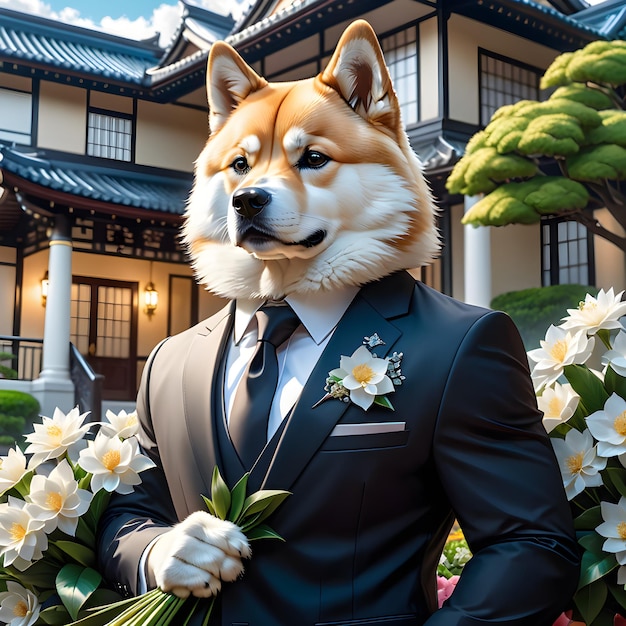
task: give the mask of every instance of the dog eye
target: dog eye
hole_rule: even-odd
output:
[[[251,169],[246,158],[242,156],[237,156],[231,164],[231,166],[235,172],[240,175],[246,174]]]
[[[329,162],[330,158],[318,151],[312,150],[306,150],[296,165],[300,169],[319,169]]]

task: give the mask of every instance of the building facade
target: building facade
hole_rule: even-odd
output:
[[[154,41],[136,42],[0,8],[0,350],[19,355],[20,381],[0,381],[0,387],[23,388],[39,397],[45,415],[57,405],[69,410],[75,401],[76,380],[72,380],[73,358],[83,359],[102,377],[104,401],[132,404],[145,359],[157,342],[214,312],[224,302],[196,286],[178,232],[192,180],[193,163],[207,138],[206,59],[212,44],[220,38],[230,42],[258,73],[275,82],[312,76],[323,69],[346,25],[356,18],[368,19],[378,34],[397,91],[409,139],[422,160],[440,208],[439,224],[444,246],[439,260],[430,267],[413,270],[416,277],[457,298],[488,306],[493,295],[561,281],[619,288],[626,283],[624,255],[610,244],[594,239],[574,223],[510,226],[501,229],[462,227],[461,216],[474,199],[448,195],[444,183],[468,140],[501,105],[523,99],[540,99],[539,78],[557,55],[599,39],[619,39],[626,20],[621,1],[610,0],[595,8],[576,0],[537,3],[530,0],[481,0],[469,3],[457,0],[257,0],[238,23],[183,0],[179,29],[165,50]]]

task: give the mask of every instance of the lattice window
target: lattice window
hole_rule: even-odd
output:
[[[539,82],[543,71],[492,54],[481,50],[479,54],[480,68],[480,124],[486,126],[496,110],[505,105],[514,103],[524,99],[533,100],[540,100]]]
[[[412,27],[381,39],[381,46],[384,52],[385,60],[390,72],[391,77],[401,108],[403,123],[407,125],[413,124],[419,121],[418,102],[417,46],[417,29]]]
[[[97,331],[98,343],[98,355],[104,357],[128,358],[130,341],[132,306],[132,293],[130,289],[102,286],[98,286],[98,295]]]
[[[586,228],[578,222],[554,219],[545,219],[542,223],[542,284],[545,286],[557,284],[572,284],[593,285],[595,281],[595,275],[592,236]]]
[[[118,114],[112,114],[90,111],[88,117],[88,127],[87,154],[92,156],[123,161],[132,161],[132,118]]]

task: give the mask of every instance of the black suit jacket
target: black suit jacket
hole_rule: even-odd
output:
[[[363,287],[344,315],[266,460],[251,472],[251,487],[286,489],[293,493],[269,521],[285,540],[256,542],[242,580],[223,586],[220,615],[212,623],[256,626],[375,625],[382,626],[475,626],[482,625],[549,626],[571,597],[578,577],[578,556],[571,516],[550,442],[543,428],[528,371],[526,355],[516,328],[506,315],[460,303],[429,288],[402,272]],[[101,524],[100,560],[109,579],[134,589],[139,558],[148,541],[194,510],[205,509],[199,494],[209,494],[212,467],[230,465],[229,481],[236,480],[231,451],[217,446],[222,418],[219,367],[232,327],[233,309],[230,305],[210,319],[158,346],[147,365],[138,399],[142,446],[157,464],[133,495],[115,497]],[[323,395],[327,373],[375,332],[386,342],[375,350],[379,357],[402,351],[404,384],[389,396],[395,411],[373,405],[366,413],[357,406],[332,399],[312,408]],[[453,518],[458,517],[473,554],[448,605],[436,612],[436,565]],[[398,422],[405,422],[405,430],[333,437],[335,425]]]

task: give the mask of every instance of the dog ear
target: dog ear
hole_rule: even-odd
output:
[[[362,116],[365,120],[378,126],[382,125],[396,136],[403,131],[400,115],[400,109],[376,34],[370,25],[365,20],[356,20],[343,33],[328,65],[319,78],[326,84],[337,91],[356,113]]]
[[[209,54],[207,69],[207,94],[209,106],[209,125],[212,133],[222,127],[237,105],[252,93],[266,86],[267,81],[255,73],[232,47],[224,42],[218,41],[212,47]]]

